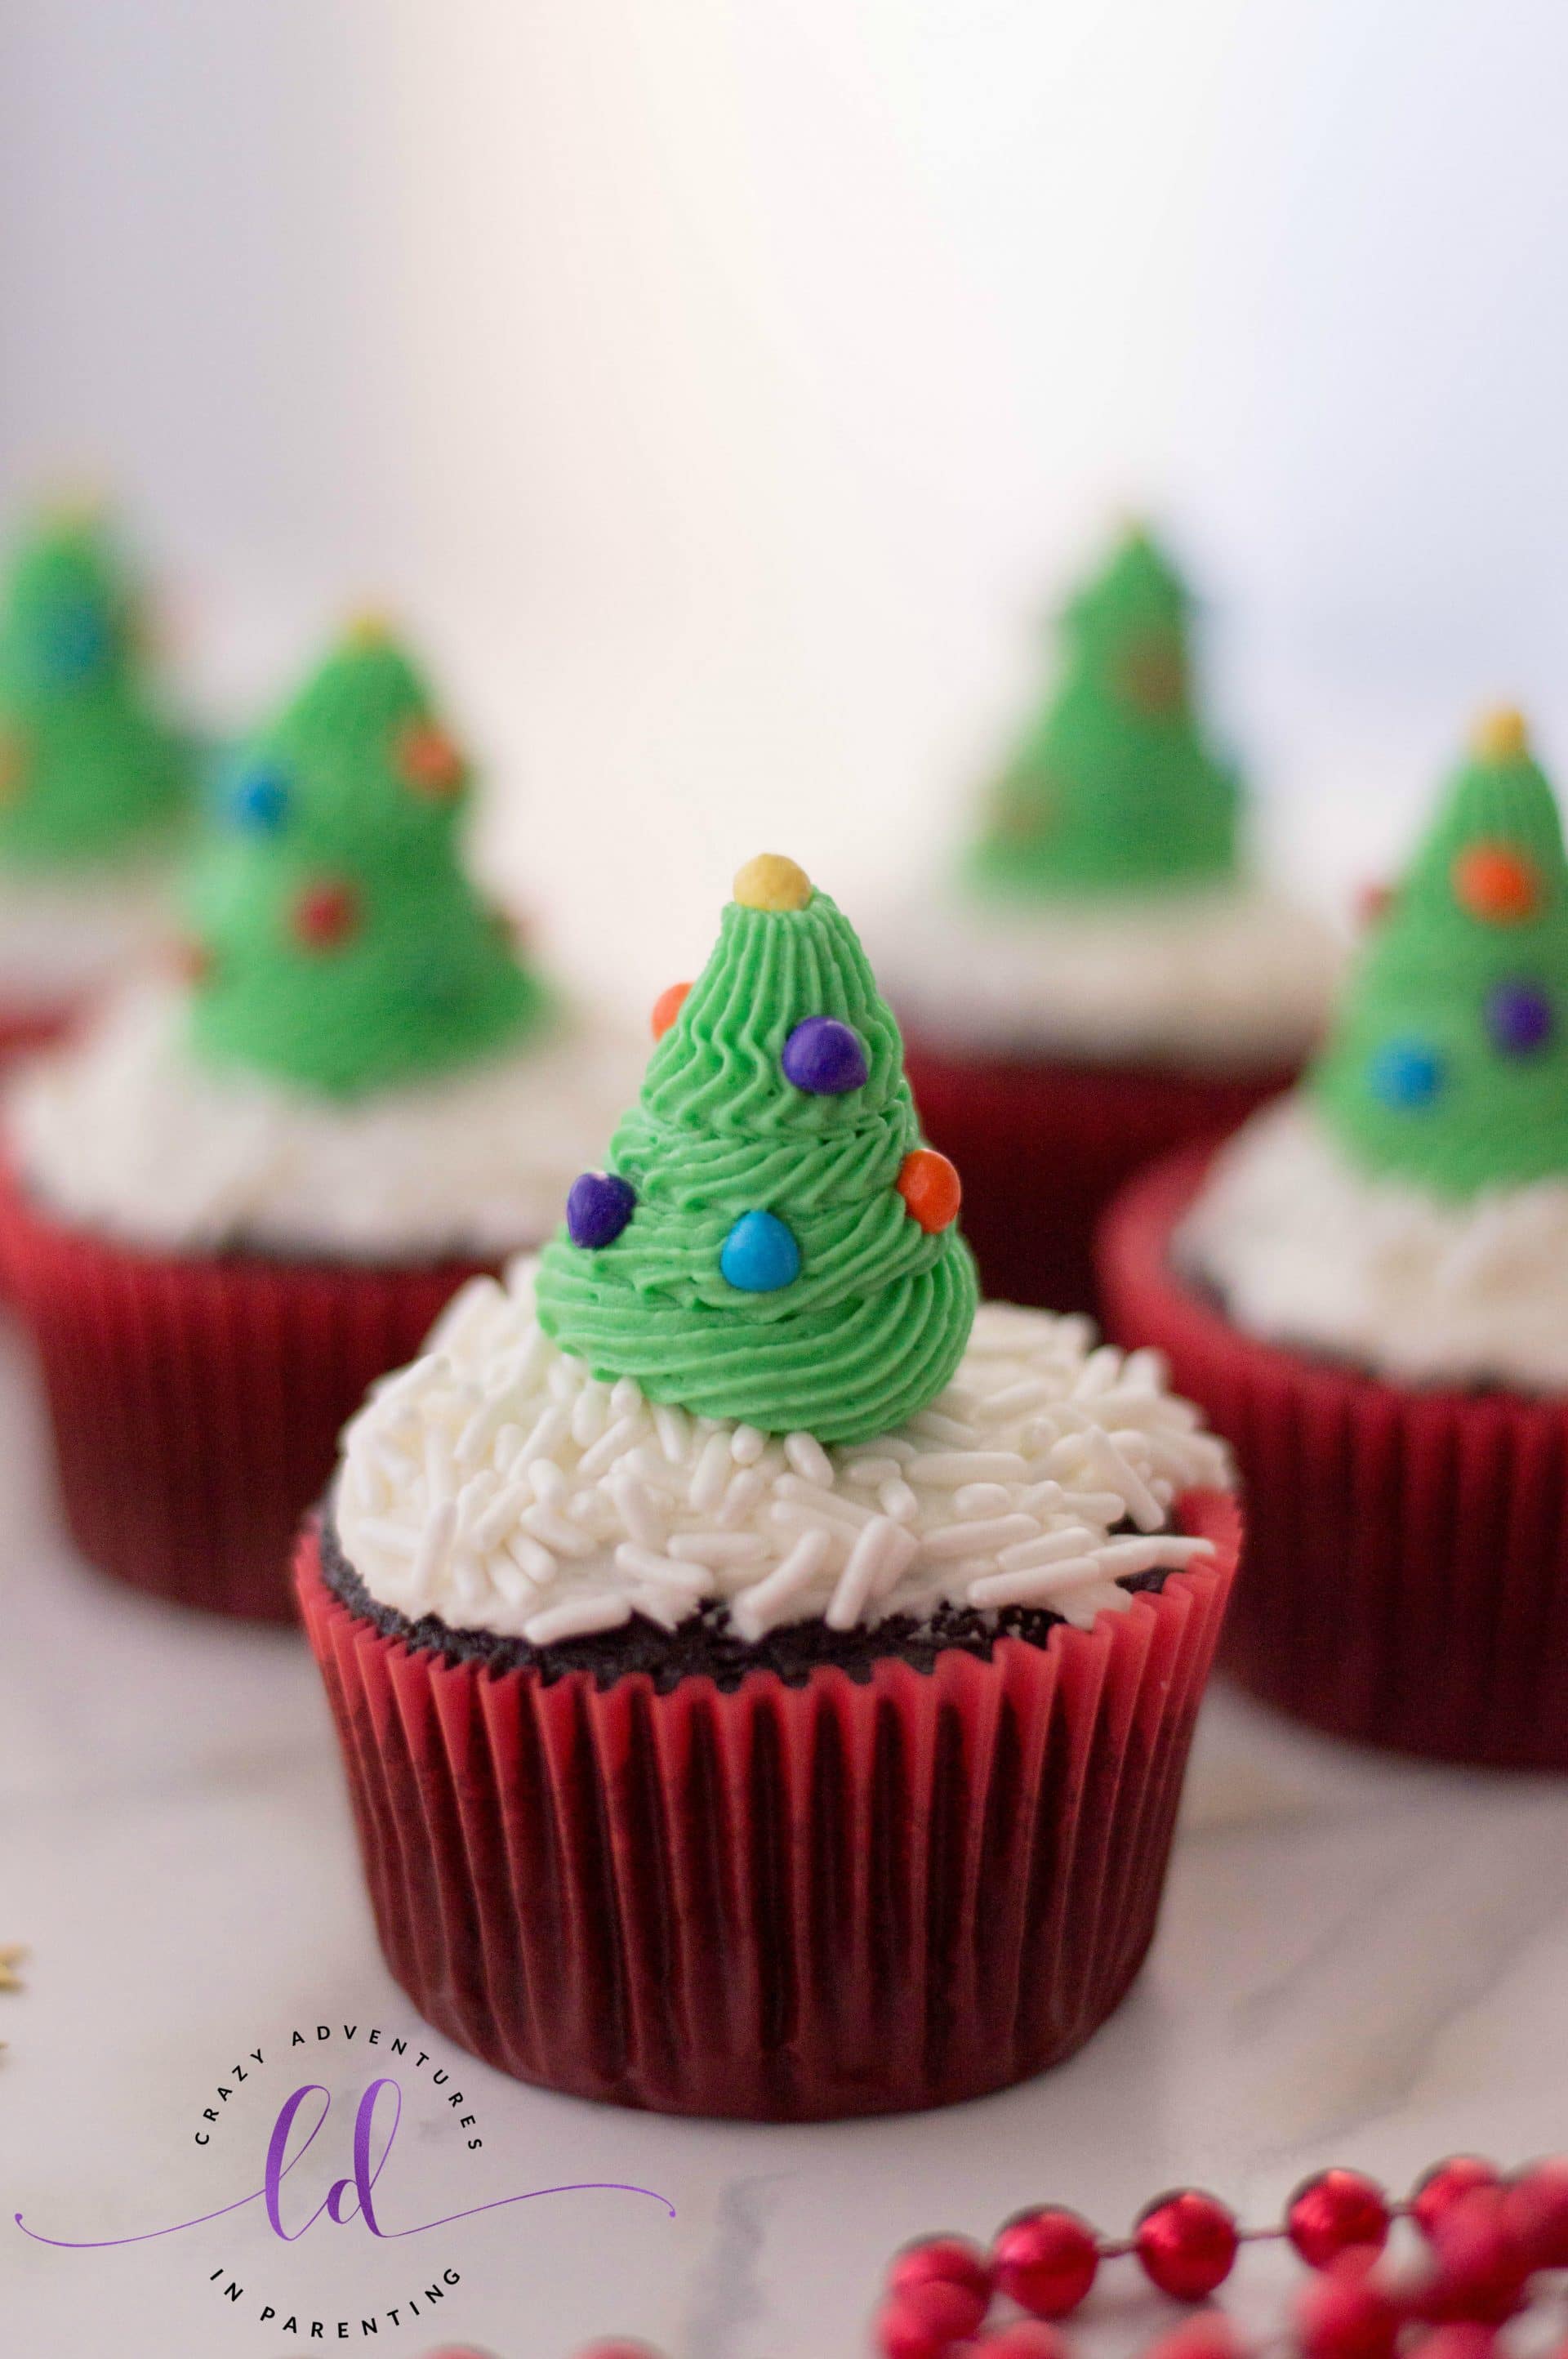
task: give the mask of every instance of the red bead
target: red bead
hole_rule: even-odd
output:
[[[643,2342],[618,2338],[588,2345],[577,2354],[577,2359],[659,2359],[659,2354]],[[460,2359],[456,2352],[449,2354],[438,2353],[430,2354],[430,2359]],[[489,2359],[489,2354],[474,2353],[471,2359]]]
[[[1293,2306],[1301,2359],[1392,2359],[1401,2321],[1400,2307],[1370,2275],[1374,2256],[1361,2250],[1344,2254],[1303,2286]]]
[[[967,2288],[934,2278],[895,2292],[880,2310],[875,2323],[875,2347],[884,2359],[944,2359],[958,2345],[968,2342],[983,2319],[989,2300]]]
[[[1204,2300],[1231,2274],[1239,2243],[1235,2215],[1214,2196],[1189,2189],[1162,2197],[1146,2210],[1138,2222],[1134,2239],[1137,2255],[1147,2275],[1161,2290],[1181,2300]]]
[[[460,790],[466,777],[466,762],[460,750],[445,732],[428,721],[415,721],[405,729],[398,741],[397,766],[402,777],[416,792],[438,800],[449,799]]]
[[[1550,2158],[1530,2167],[1507,2187],[1503,2201],[1503,2218],[1536,2268],[1568,2268],[1568,2158]]]
[[[1233,2321],[1220,2310],[1209,2310],[1191,2317],[1145,2348],[1141,2359],[1241,2359],[1243,2345]]]
[[[1418,2316],[1438,2323],[1458,2321],[1498,2324],[1516,2314],[1532,2264],[1522,2244],[1511,2232],[1506,2217],[1506,2191],[1498,2187],[1479,2187],[1450,2204],[1434,2223],[1431,2233],[1433,2268],[1411,2299]]]
[[[1489,2325],[1462,2321],[1438,2326],[1422,2335],[1411,2347],[1411,2359],[1493,2359],[1497,2347],[1497,2330]]]
[[[1356,919],[1362,929],[1368,929],[1380,923],[1389,913],[1395,897],[1394,888],[1386,881],[1375,881],[1363,886],[1356,892],[1354,906]]]
[[[891,2294],[935,2281],[958,2286],[981,2302],[976,2323],[989,2306],[995,2276],[990,2260],[978,2245],[957,2236],[932,2236],[912,2243],[895,2256],[888,2270],[887,2286]]]
[[[1528,919],[1538,912],[1543,896],[1541,876],[1533,863],[1503,843],[1476,843],[1456,855],[1451,869],[1451,883],[1456,900],[1470,914],[1487,923],[1509,924]]]
[[[651,1012],[650,1022],[653,1038],[658,1041],[675,1023],[692,987],[689,983],[683,982],[669,985],[657,996]]]
[[[949,1226],[958,1213],[962,1192],[959,1174],[949,1159],[932,1148],[919,1148],[905,1156],[898,1175],[897,1187],[911,1214],[925,1233],[935,1234]]]
[[[1477,2189],[1496,2187],[1500,2177],[1494,2164],[1475,2155],[1461,2154],[1448,2158],[1433,2168],[1417,2184],[1409,2208],[1419,2224],[1430,2236],[1438,2220],[1455,2202]]]
[[[1057,2328],[1041,2320],[1032,2319],[1011,2323],[982,2338],[973,2348],[976,2359],[1071,2359],[1071,2345]]]
[[[993,2247],[999,2286],[1016,2302],[1040,2319],[1065,2317],[1082,2302],[1095,2281],[1099,2257],[1095,2234],[1079,2216],[1063,2207],[1045,2207],[1016,2216],[1000,2231]]]
[[[1287,2233],[1299,2256],[1311,2267],[1320,2268],[1342,2253],[1354,2248],[1382,2249],[1390,2232],[1392,2213],[1383,2192],[1372,2180],[1353,2170],[1336,2168],[1325,2170],[1304,2181],[1291,2199],[1286,2213]]]
[[[329,880],[305,888],[295,903],[291,923],[296,937],[306,946],[315,951],[339,948],[357,932],[360,918],[359,897],[355,888],[345,881]]]

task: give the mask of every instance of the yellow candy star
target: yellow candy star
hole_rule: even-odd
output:
[[[0,1946],[0,1991],[21,1991],[25,1986],[16,1969],[27,1953],[25,1947],[18,1945]]]
[[[350,614],[343,626],[343,638],[348,645],[365,647],[385,644],[395,636],[392,617],[386,609],[368,604]]]
[[[1515,707],[1500,706],[1483,714],[1474,732],[1473,745],[1475,753],[1485,760],[1499,762],[1525,757],[1530,750],[1528,727],[1524,715]]]
[[[811,900],[814,889],[803,868],[787,857],[773,853],[762,853],[748,861],[736,874],[732,888],[733,900],[743,907],[766,911],[801,910]]]

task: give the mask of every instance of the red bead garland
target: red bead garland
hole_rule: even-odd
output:
[[[1504,2218],[1538,2269],[1568,2268],[1568,2159],[1556,2158],[1536,2163],[1509,2183],[1504,2193]]]
[[[1371,2277],[1374,2256],[1363,2251],[1342,2254],[1302,2288],[1293,2309],[1299,2346],[1304,2359],[1392,2359],[1402,2319],[1399,2305]]]
[[[1303,2184],[1290,2201],[1285,2222],[1288,2237],[1299,2255],[1311,2267],[1322,2268],[1344,2252],[1357,2248],[1382,2249],[1390,2233],[1392,2212],[1381,2190],[1373,2180],[1356,2171],[1336,2168],[1323,2171]]]
[[[996,2278],[1001,2289],[1034,2316],[1051,2321],[1065,2317],[1082,2302],[1094,2282],[1099,2264],[1099,2247],[1094,2233],[1077,2214],[1062,2207],[1044,2207],[1017,2216],[1002,2228],[995,2242]]]
[[[979,2317],[983,2317],[990,2300],[995,2280],[994,2265],[980,2246],[967,2239],[952,2235],[923,2238],[903,2248],[890,2266],[886,2282],[890,2295],[935,2281],[958,2286],[979,2299]]]
[[[1235,2215],[1215,2197],[1189,2189],[1159,2199],[1139,2218],[1134,2239],[1138,2257],[1153,2285],[1175,2299],[1191,2301],[1206,2299],[1228,2277],[1235,2262],[1239,2239]]]
[[[1425,2234],[1432,2234],[1440,2217],[1457,2201],[1478,2189],[1497,2187],[1500,2178],[1495,2164],[1474,2155],[1462,2154],[1449,2157],[1431,2169],[1418,2182],[1409,2209]]]
[[[884,2359],[945,2359],[957,2344],[967,2342],[980,2325],[989,2306],[989,2295],[936,2277],[900,2289],[883,2306],[876,2320],[876,2348]]]

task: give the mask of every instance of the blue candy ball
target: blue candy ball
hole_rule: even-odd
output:
[[[799,1274],[802,1260],[799,1245],[785,1222],[766,1211],[752,1211],[741,1216],[730,1230],[720,1253],[720,1272],[728,1283],[739,1290],[759,1293],[778,1290],[791,1284]]]
[[[1374,1056],[1368,1078],[1374,1094],[1387,1105],[1402,1109],[1419,1109],[1430,1103],[1440,1093],[1444,1078],[1441,1059],[1428,1044],[1418,1039],[1395,1039],[1385,1044]]]
[[[589,1171],[578,1176],[568,1193],[566,1212],[568,1235],[575,1245],[591,1250],[609,1245],[621,1234],[630,1222],[636,1206],[636,1196],[631,1185],[618,1175],[604,1171]]]
[[[805,1018],[790,1034],[783,1049],[782,1065],[786,1080],[803,1092],[815,1094],[840,1094],[863,1087],[868,1076],[868,1062],[863,1044],[854,1028],[839,1020],[825,1016]]]
[[[1495,1046],[1505,1055],[1527,1055],[1548,1044],[1555,1030],[1554,1010],[1549,995],[1535,984],[1516,982],[1498,984],[1488,996],[1486,1012],[1488,1033]]]
[[[242,769],[231,791],[228,807],[234,824],[248,832],[269,835],[281,830],[288,815],[289,789],[286,773],[272,766],[259,763]]]

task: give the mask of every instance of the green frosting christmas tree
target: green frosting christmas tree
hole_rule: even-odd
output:
[[[985,890],[1043,897],[1139,894],[1223,881],[1235,873],[1240,791],[1238,775],[1206,745],[1193,705],[1189,641],[1189,596],[1174,569],[1146,532],[1126,534],[1102,571],[1074,597],[1063,616],[1060,673],[1045,708],[1032,726],[990,796],[984,831],[968,856],[970,879]]]
[[[1357,1164],[1454,1199],[1568,1174],[1568,875],[1558,809],[1517,713],[1504,711],[1486,721],[1403,884],[1377,924],[1311,1087],[1325,1121]]]
[[[131,853],[168,826],[190,791],[194,770],[193,749],[160,711],[146,675],[138,606],[115,547],[99,516],[84,509],[46,515],[16,549],[0,599],[0,863],[38,870],[81,867]]]
[[[310,1090],[345,1098],[431,1074],[518,1041],[547,1011],[546,992],[514,952],[503,919],[477,895],[460,863],[460,830],[470,783],[466,760],[436,718],[421,675],[377,620],[355,625],[283,713],[243,752],[223,785],[208,841],[189,880],[193,1040],[204,1057],[270,1073]]]
[[[766,854],[740,872],[713,955],[697,984],[665,993],[654,1014],[659,1038],[639,1102],[614,1133],[608,1171],[583,1174],[570,1191],[566,1233],[545,1250],[535,1292],[544,1329],[606,1381],[630,1375],[653,1400],[775,1431],[804,1430],[828,1443],[862,1440],[898,1425],[941,1392],[964,1353],[978,1295],[972,1258],[957,1230],[958,1177],[946,1158],[921,1146],[897,1030],[851,927],[793,863]]]

